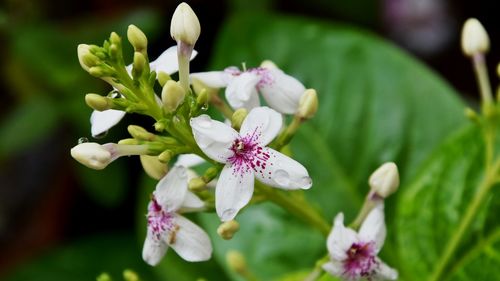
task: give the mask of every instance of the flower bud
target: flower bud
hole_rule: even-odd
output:
[[[98,111],[102,111],[110,109],[112,105],[112,102],[106,97],[101,96],[97,94],[90,93],[85,96],[85,101],[88,106],[93,109]]]
[[[233,113],[231,120],[231,124],[234,129],[239,130],[243,122],[248,114],[248,111],[244,108],[240,108]]]
[[[96,281],[112,281],[112,279],[109,274],[105,273],[101,273],[96,279]]]
[[[167,174],[168,170],[168,166],[164,163],[160,162],[157,156],[144,155],[140,155],[140,160],[144,170],[145,171],[147,175],[154,179],[159,180],[161,179]]]
[[[98,61],[98,58],[91,53],[90,50],[90,46],[86,44],[79,44],[77,48],[77,51],[79,62],[81,66],[85,71],[89,72],[90,67],[92,67],[96,65]]]
[[[133,64],[132,73],[133,77],[140,77],[144,70],[146,66],[147,62],[145,56],[140,52],[135,52],[134,55],[133,60]]]
[[[144,54],[147,48],[148,41],[146,36],[139,28],[134,25],[129,25],[128,28],[127,33],[127,37],[129,41],[133,47],[136,52],[140,52]]]
[[[164,106],[168,112],[172,112],[184,101],[185,93],[186,95],[185,90],[181,87],[179,83],[173,80],[168,80],[170,81],[167,81],[162,90],[162,101]]]
[[[104,169],[106,166],[114,160],[110,151],[107,150],[104,146],[97,143],[92,142],[88,142],[79,144],[71,149],[71,156],[76,160],[82,164],[90,168],[98,170]]]
[[[205,189],[206,185],[206,183],[202,178],[198,177],[195,177],[191,179],[188,184],[188,187],[190,191],[201,191]]]
[[[194,46],[199,37],[201,30],[200,24],[198,19],[196,15],[189,5],[184,2],[178,5],[172,17],[170,30],[172,38],[178,42],[180,41],[188,45]]]
[[[217,94],[219,90],[218,88],[213,88],[209,87],[199,79],[195,78],[196,77],[191,76],[191,84],[193,88],[194,93],[196,93],[196,95],[200,95],[203,91],[207,92],[208,97],[210,100],[210,97]]]
[[[111,45],[120,45],[121,43],[121,39],[119,35],[115,32],[111,32],[110,37],[110,41]]]
[[[235,250],[231,250],[227,252],[226,256],[226,260],[229,267],[230,268],[235,272],[241,275],[245,275],[248,273],[248,269],[245,258],[241,252]]]
[[[234,220],[230,220],[230,221],[225,222],[220,225],[217,230],[218,235],[222,238],[226,240],[230,240],[239,229],[239,224],[238,222]]]
[[[119,145],[138,145],[139,143],[139,141],[133,138],[126,138],[128,139],[123,139],[119,141],[118,142]]]
[[[268,69],[278,69],[277,65],[272,61],[270,60],[265,60],[261,63],[260,67]]]
[[[167,163],[171,160],[174,155],[174,153],[173,152],[169,150],[166,150],[164,151],[158,155],[158,157],[159,161],[163,163]]]
[[[488,34],[482,25],[477,19],[473,18],[469,18],[464,24],[462,31],[461,43],[462,49],[465,55],[471,57],[476,54],[480,53],[484,54],[484,53],[488,52],[490,43]]]
[[[129,125],[127,128],[128,131],[130,135],[136,139],[141,140],[151,141],[155,139],[156,139],[157,136],[154,134],[149,132],[145,129],[139,126],[135,125]]]
[[[307,119],[309,119],[313,117],[317,111],[318,105],[318,100],[316,91],[313,89],[307,89],[301,97],[299,103],[297,114],[300,118]]]
[[[123,276],[124,280],[127,281],[138,281],[140,280],[139,277],[136,272],[133,271],[129,269],[125,270],[124,269]]]
[[[161,87],[163,87],[166,83],[168,81],[173,79],[166,73],[162,71],[159,71],[157,74],[157,79]]]
[[[386,198],[393,193],[396,192],[399,186],[399,176],[398,169],[395,163],[391,162],[387,162],[382,165],[376,170],[372,174],[369,179],[369,183],[372,192],[381,197]]]

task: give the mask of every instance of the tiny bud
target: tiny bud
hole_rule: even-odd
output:
[[[270,60],[265,60],[261,63],[260,67],[268,69],[278,69],[277,65],[272,61]]]
[[[173,158],[174,154],[173,152],[169,150],[166,150],[164,151],[158,155],[158,160],[163,163],[167,163]]]
[[[184,100],[186,92],[185,91],[180,85],[179,83],[173,80],[168,80],[170,81],[167,81],[162,90],[162,95],[161,93],[162,101],[164,106],[168,112],[171,112],[177,109],[177,108]]]
[[[92,64],[93,65],[88,65],[88,59],[86,58],[88,55],[92,55],[90,52],[90,46],[86,44],[79,44],[77,48],[77,51],[79,62],[81,66],[84,70],[88,72],[90,67],[95,66]]]
[[[399,186],[399,176],[398,169],[395,163],[391,162],[387,162],[382,165],[376,170],[372,174],[369,179],[369,183],[372,192],[381,197],[386,198],[393,193],[396,192]]]
[[[307,119],[309,119],[313,117],[317,111],[318,105],[318,100],[316,91],[313,89],[307,89],[301,97],[299,103],[297,114],[300,118]]]
[[[108,72],[104,70],[104,68],[97,66],[93,66],[88,69],[88,73],[93,76],[96,77],[100,78],[101,77],[105,77],[109,76],[109,74]]]
[[[138,274],[133,271],[128,269],[123,272],[123,277],[125,281],[139,281],[139,279]]]
[[[165,124],[162,122],[156,122],[154,125],[155,130],[158,132],[163,132],[165,129]]]
[[[112,281],[112,278],[108,275],[110,274],[105,273],[101,273],[96,279],[96,281]]]
[[[239,224],[238,222],[234,220],[230,220],[230,221],[225,222],[220,225],[217,230],[218,235],[222,238],[226,240],[230,240],[239,229]]]
[[[166,73],[162,71],[161,71],[157,73],[157,79],[161,87],[164,87],[167,81],[172,80],[172,79],[169,74]]]
[[[245,119],[248,114],[248,111],[244,108],[240,108],[233,113],[231,120],[232,127],[238,131],[241,126],[241,125]]]
[[[199,177],[195,177],[190,180],[188,184],[188,187],[190,191],[200,191],[204,190],[206,186],[206,182],[201,178]]]
[[[243,254],[238,251],[234,250],[231,250],[227,252],[226,256],[226,260],[229,267],[230,268],[237,273],[241,275],[246,275],[248,272],[248,270],[245,258],[244,258]]]
[[[97,94],[90,93],[85,96],[85,101],[86,103],[89,107],[98,111],[102,111],[107,110],[111,108],[112,104],[108,98],[106,97],[101,96]]]
[[[189,5],[184,2],[178,5],[172,17],[170,30],[172,38],[178,42],[181,41],[188,45],[194,46],[199,37],[201,30],[200,24],[198,19],[196,15]]]
[[[208,104],[209,99],[208,92],[206,89],[203,89],[198,95],[196,100],[197,104],[201,107],[206,107]]]
[[[119,35],[115,32],[111,32],[110,37],[110,41],[111,45],[115,44],[116,45],[120,45],[121,43],[121,39]]]
[[[205,171],[204,176],[205,178],[212,179],[216,177],[218,175],[219,171],[218,169],[214,167],[211,167],[209,168]]]
[[[143,72],[146,66],[147,62],[145,57],[142,53],[138,52],[135,52],[134,55],[133,62],[133,66],[132,73],[133,77],[140,77]]]
[[[129,125],[127,129],[130,135],[136,139],[141,140],[151,141],[155,139],[156,139],[157,136],[154,134],[149,132],[145,129],[139,126],[135,125]]]
[[[136,52],[140,52],[144,54],[147,48],[148,41],[146,36],[139,28],[134,25],[129,25],[128,28],[127,33],[127,37]]]
[[[461,43],[464,54],[470,57],[476,54],[480,53],[484,54],[484,53],[488,52],[490,43],[488,34],[482,25],[477,19],[473,18],[469,18],[464,24],[462,31]]]
[[[76,160],[82,164],[88,167],[96,170],[100,170],[104,169],[107,165],[113,161],[111,152],[107,150],[104,146],[97,143],[92,142],[88,142],[79,144],[71,149],[71,156]]]

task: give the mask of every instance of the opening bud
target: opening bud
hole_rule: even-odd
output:
[[[112,107],[112,103],[108,98],[97,94],[90,93],[85,96],[85,101],[88,106],[93,109],[98,111],[102,111],[110,109]]]
[[[371,188],[371,192],[382,198],[386,198],[390,195],[397,191],[399,184],[399,176],[398,169],[395,163],[391,162],[387,162],[382,165],[376,170],[372,174],[369,179],[369,184]]]
[[[140,52],[143,54],[147,53],[146,52],[148,41],[146,36],[139,28],[134,25],[129,25],[128,28],[127,33],[127,37],[129,41],[133,47],[136,52]]]
[[[488,52],[490,43],[489,37],[486,31],[482,25],[477,19],[473,18],[469,18],[464,24],[462,31],[461,42],[462,50],[464,54],[470,57],[476,54],[480,53],[484,54],[484,53]]]
[[[305,119],[309,119],[313,117],[317,111],[318,105],[318,100],[316,91],[313,89],[307,89],[301,97],[299,103],[297,114],[300,118]]]
[[[177,108],[184,100],[185,95],[186,93],[179,83],[173,80],[168,80],[170,81],[167,81],[162,90],[162,96],[161,94],[163,104],[165,108],[168,112],[171,112],[177,109]]]
[[[244,108],[240,108],[233,113],[231,120],[231,124],[234,129],[239,130],[243,122],[248,114],[248,111]]]
[[[104,146],[97,143],[91,142],[79,144],[71,149],[71,156],[76,160],[82,164],[92,169],[99,170],[103,169],[110,163],[114,160],[111,152]]]
[[[217,230],[218,235],[222,238],[226,240],[230,240],[239,229],[239,224],[238,222],[234,220],[230,220],[230,221],[225,222],[220,225]]]
[[[184,2],[178,5],[172,17],[170,30],[172,38],[178,42],[180,41],[190,46],[194,46],[199,37],[201,30],[200,24],[198,19],[196,15],[189,5]]]

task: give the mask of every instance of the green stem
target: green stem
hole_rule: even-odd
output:
[[[481,95],[482,100],[483,104],[491,104],[493,100],[493,96],[491,91],[491,87],[487,70],[485,62],[484,55],[479,53],[472,57],[473,64],[474,70]]]
[[[296,115],[295,115],[292,121],[286,128],[279,136],[274,147],[274,149],[279,150],[284,146],[289,143],[292,138],[295,134],[304,120],[298,116]]]
[[[265,185],[259,182],[256,182],[255,185],[256,190],[267,197],[268,199],[281,207],[305,222],[309,224],[317,229],[325,236],[329,234],[331,227],[315,209],[305,200],[297,200],[297,198],[293,198],[274,188]]]
[[[178,70],[179,76],[179,80],[181,87],[186,91],[184,92],[189,93],[190,89],[189,84],[189,74],[190,58],[192,53],[193,47],[193,46],[185,44],[184,42],[180,41],[178,41],[178,48],[177,48],[179,71]]]

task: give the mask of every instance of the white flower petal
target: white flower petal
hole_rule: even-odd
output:
[[[160,180],[156,187],[154,194],[155,198],[158,203],[165,211],[170,212],[178,210],[181,206],[184,201],[186,196],[188,183],[187,182],[187,176],[186,169],[181,166],[174,166],[167,174],[167,175]]]
[[[172,240],[169,244],[184,260],[192,262],[203,261],[210,259],[212,252],[212,248],[210,240],[206,232],[194,223],[183,217],[177,214],[176,213],[174,220],[178,228],[173,234]]]
[[[309,189],[312,185],[312,180],[304,166],[293,159],[277,151],[267,147],[263,147],[261,155],[265,158],[267,154],[269,159],[262,161],[254,160],[255,168],[255,175],[259,181],[268,185],[279,188],[292,190],[295,189]]]
[[[375,250],[377,254],[382,247],[384,243],[386,236],[386,227],[384,219],[384,203],[380,203],[375,207],[373,208],[364,221],[361,226],[359,232],[359,238],[364,242],[375,241]]]
[[[240,133],[241,136],[257,133],[259,134],[258,141],[262,146],[269,144],[277,135],[281,129],[283,124],[283,120],[281,114],[272,109],[268,107],[259,107],[252,109],[243,122],[241,126]]]
[[[201,200],[198,196],[193,193],[189,191],[187,191],[183,202],[181,208],[181,212],[191,212],[198,211],[204,209],[205,205],[204,201]]]
[[[95,137],[106,132],[115,125],[125,116],[126,112],[117,110],[109,109],[111,110],[99,111],[93,111],[90,118],[91,126],[91,133],[93,137]]]
[[[232,79],[232,75],[224,71],[210,71],[208,72],[203,72],[189,74],[192,81],[194,79],[201,81],[205,86],[212,88],[223,88],[227,86],[228,84]]]
[[[236,216],[240,209],[244,207],[250,200],[253,194],[254,186],[254,174],[252,170],[241,171],[235,171],[233,165],[227,164],[223,169],[218,180],[216,188],[216,210],[218,215],[222,221],[228,221],[232,219]]]
[[[264,77],[262,81],[259,85],[259,90],[270,107],[284,114],[292,114],[297,111],[300,99],[305,90],[303,84],[293,77],[284,73],[284,72],[279,69],[268,69],[267,73],[268,77]]]
[[[196,166],[205,162],[205,160],[201,157],[195,154],[182,154],[178,156],[177,160],[174,164],[174,166],[183,166],[189,168],[195,166]]]
[[[151,71],[164,72],[170,75],[178,71],[177,46],[172,46],[166,50],[155,60],[150,63],[150,67]],[[193,50],[190,60],[194,59],[197,55],[197,51]]]
[[[156,266],[161,260],[164,256],[169,246],[164,242],[160,240],[156,239],[153,233],[148,229],[147,235],[143,246],[142,257],[145,262],[152,266]]]
[[[333,260],[322,265],[322,268],[328,273],[334,276],[340,276],[343,274],[344,270],[341,262]]]
[[[382,261],[381,260],[377,258],[377,260],[379,263],[375,276],[376,280],[397,280],[398,278],[398,272],[394,269],[390,267]]]
[[[219,121],[213,120],[207,115],[201,115],[197,117],[193,118],[192,117],[190,122],[195,140],[202,151],[209,157],[214,160],[222,163],[226,163],[228,157],[232,156],[233,153],[230,149],[235,139],[237,139],[239,135],[233,128]]]
[[[235,109],[242,108],[250,109],[259,105],[258,95],[256,87],[260,80],[260,76],[255,73],[248,72],[244,72],[238,76],[234,77],[228,85],[226,89],[225,94],[227,100],[231,107]]]
[[[343,213],[339,213],[334,220],[334,226],[327,239],[327,245],[328,251],[332,259],[339,261],[344,261],[347,257],[346,253],[352,245],[353,243],[357,243],[358,241],[357,233],[353,230],[344,226],[344,217]]]

